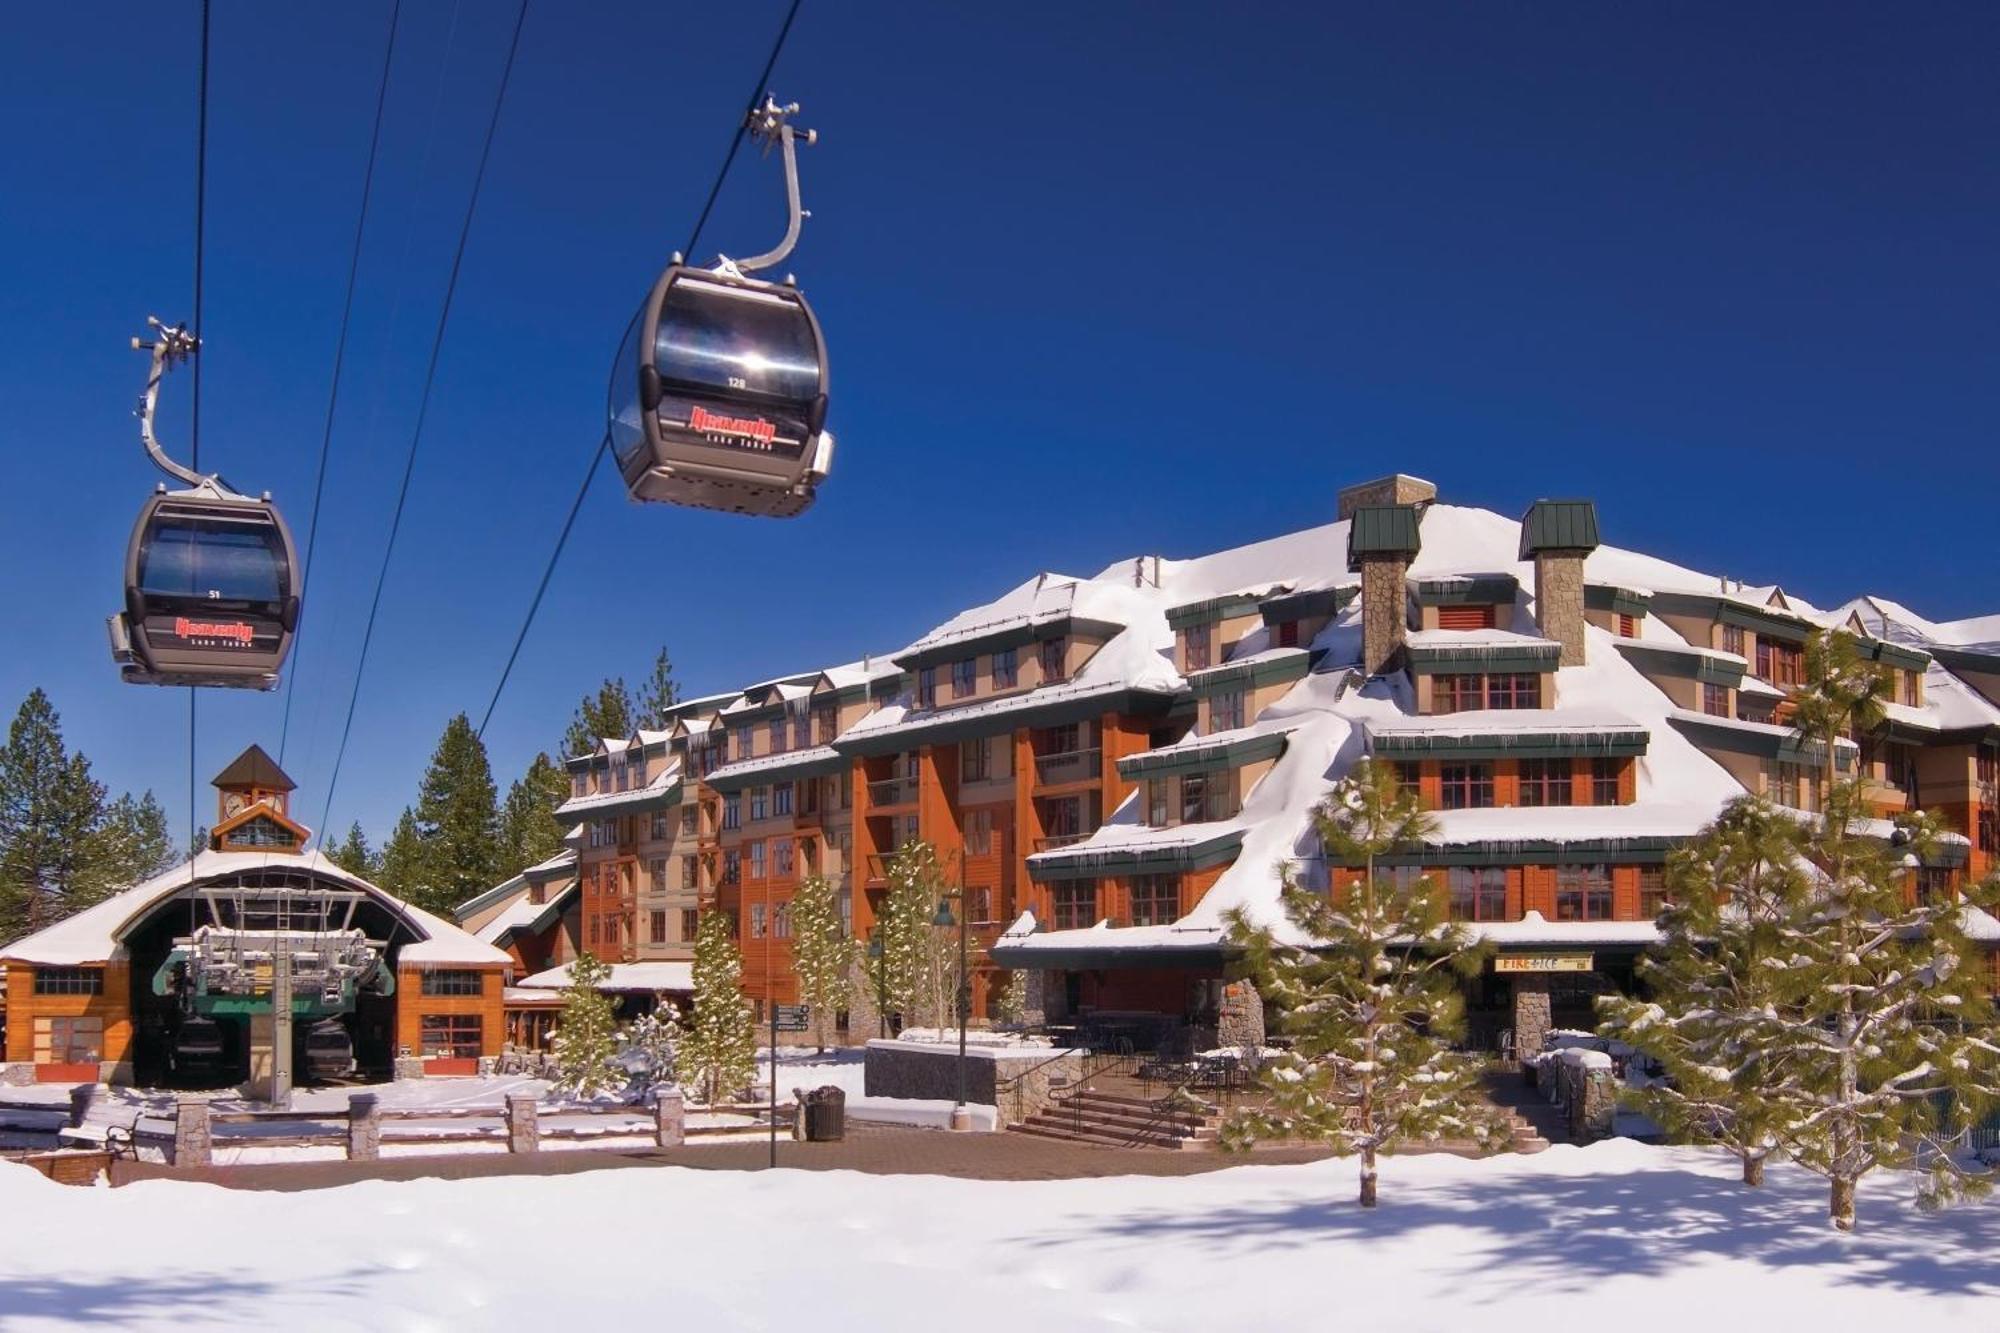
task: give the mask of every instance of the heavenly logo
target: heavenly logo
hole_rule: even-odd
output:
[[[775,438],[776,426],[770,421],[753,417],[736,417],[714,414],[697,405],[692,407],[688,424],[690,429],[698,432],[746,438],[763,445],[770,445]]]
[[[208,622],[192,621],[183,617],[177,617],[174,623],[174,631],[177,637],[184,639],[204,639],[221,640],[245,647],[251,646],[253,637],[252,625],[240,622]]]

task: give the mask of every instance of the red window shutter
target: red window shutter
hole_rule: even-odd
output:
[[[1493,628],[1496,622],[1495,609],[1492,605],[1474,606],[1448,606],[1439,608],[1439,628],[1449,630],[1471,630]]]

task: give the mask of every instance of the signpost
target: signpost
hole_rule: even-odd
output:
[[[772,1002],[768,1007],[770,1017],[768,1042],[770,1066],[769,1103],[769,1165],[775,1167],[777,1163],[777,1109],[778,1045],[777,1036],[779,1032],[803,1032],[808,1029],[810,1013],[808,1005],[780,1005]]]

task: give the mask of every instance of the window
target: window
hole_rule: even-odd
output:
[[[1616,758],[1598,756],[1591,759],[1591,781],[1592,805],[1617,805],[1622,803],[1622,775],[1626,761]]]
[[[787,729],[785,720],[781,717],[770,722],[767,728],[768,741],[767,754],[777,754],[785,752],[787,741]]]
[[[752,822],[762,821],[768,817],[769,797],[769,789],[761,786],[751,788],[749,817]]]
[[[728,849],[723,852],[721,883],[726,886],[733,886],[739,883],[741,878],[741,852],[737,849]]]
[[[668,915],[665,910],[650,910],[649,915],[649,943],[656,945],[667,943],[667,921]]]
[[[1494,628],[1496,623],[1496,608],[1491,604],[1470,606],[1446,606],[1438,608],[1438,625],[1441,630],[1473,630]]]
[[[1495,804],[1493,768],[1490,762],[1445,764],[1441,766],[1441,807],[1447,810],[1489,808]]]
[[[1802,765],[1780,762],[1776,766],[1771,793],[1773,801],[1779,805],[1806,811],[1815,811],[1817,807],[1817,784]]]
[[[680,832],[682,837],[693,837],[697,835],[699,826],[699,805],[690,804],[682,808],[680,814]]]
[[[1445,674],[1432,676],[1432,713],[1443,714],[1483,708],[1483,678],[1477,675],[1459,674]]]
[[[754,746],[752,730],[748,727],[740,727],[731,733],[734,746],[734,757],[739,761],[748,759],[752,757]]]
[[[992,683],[995,690],[1011,688],[1018,684],[1018,654],[1016,649],[1009,648],[992,654]]]
[[[1728,686],[1710,682],[1702,685],[1702,711],[1709,716],[1730,717]]]
[[[34,974],[34,994],[39,995],[67,995],[98,996],[103,994],[104,975],[102,969],[70,967],[37,967]]]
[[[755,903],[750,905],[748,918],[749,924],[749,939],[761,939],[765,937],[766,931],[766,906],[762,903]]]
[[[790,900],[774,904],[771,914],[773,938],[786,939],[791,938],[792,930],[790,916]]]
[[[772,813],[776,816],[785,816],[793,813],[794,797],[794,785],[790,783],[781,783],[774,786],[772,795],[773,805]]]
[[[1617,633],[1619,637],[1630,638],[1638,638],[1638,619],[1630,614],[1620,613],[1616,616]]]
[[[1203,670],[1212,665],[1211,648],[1211,627],[1205,623],[1188,626],[1182,630],[1184,670],[1189,671]]]
[[[1048,838],[1077,837],[1083,834],[1081,815],[1081,802],[1079,797],[1067,797],[1046,802],[1045,830]]]
[[[791,749],[804,749],[812,744],[811,701],[805,697],[787,702],[786,708],[791,724]]]
[[[951,669],[952,697],[956,699],[968,697],[975,693],[977,674],[977,658],[969,658],[953,662]]]
[[[1052,885],[1051,898],[1055,930],[1084,929],[1093,926],[1099,918],[1097,911],[1097,886],[1095,881],[1085,880]]]
[[[1278,647],[1298,647],[1300,642],[1300,623],[1296,620],[1283,620],[1276,625],[1276,642]]]
[[[1921,684],[1922,675],[1913,671],[1901,672],[1901,688],[1902,701],[1906,706],[1917,707],[1922,706]]]
[[[765,843],[761,840],[755,840],[747,843],[749,874],[752,879],[761,879],[765,877]]]
[[[1178,876],[1171,874],[1154,874],[1134,877],[1130,886],[1131,922],[1134,926],[1166,925],[1177,919],[1180,913],[1180,889]]]
[[[458,1059],[477,1059],[482,1053],[482,1015],[475,1014],[424,1014],[420,1020],[421,1046],[423,1054]]]
[[[983,737],[963,741],[960,746],[960,776],[962,782],[984,781],[990,777],[992,739]]]
[[[990,854],[992,847],[993,814],[988,809],[977,809],[966,813],[964,829],[964,850],[967,855],[978,856]]]
[[[663,857],[651,859],[648,864],[648,889],[654,893],[662,893],[667,891],[668,885],[667,859]]]
[[[1506,870],[1500,867],[1470,867],[1454,866],[1448,870],[1449,914],[1453,921],[1484,922],[1504,920],[1506,916]]]
[[[1170,812],[1171,788],[1169,779],[1157,778],[1148,781],[1147,786],[1148,813],[1146,823],[1151,827],[1164,827],[1170,824]]]
[[[694,940],[699,932],[699,912],[695,909],[682,909],[680,913],[680,939],[684,942]]]
[[[1061,637],[1042,641],[1037,648],[1043,684],[1061,683],[1067,679],[1067,638]]]
[[[794,844],[792,838],[784,837],[772,840],[773,873],[782,876],[792,874],[794,867]]]
[[[1563,866],[1557,868],[1556,904],[1557,920],[1564,921],[1610,920],[1612,914],[1612,888],[1609,870],[1603,865]]]
[[[965,888],[965,907],[968,922],[976,925],[993,923],[993,891],[990,887],[975,886]]]
[[[1667,907],[1666,886],[1663,866],[1649,865],[1640,867],[1638,871],[1640,913],[1643,919],[1656,920]]]
[[[1398,787],[1413,793],[1421,793],[1421,765],[1413,761],[1395,761],[1394,772]]]
[[[1243,692],[1239,690],[1221,693],[1211,696],[1209,702],[1211,733],[1236,729],[1244,726],[1245,701]]]
[[[2000,810],[1988,804],[1979,809],[1977,819],[1976,839],[1979,850],[1991,854],[2000,853]]]
[[[1721,625],[1720,644],[1723,651],[1741,656],[1745,656],[1745,633],[1742,627],[1730,624]]]
[[[1209,781],[1208,775],[1203,773],[1190,773],[1181,776],[1181,823],[1200,823],[1207,818],[1207,792]]]
[[[838,708],[821,706],[813,709],[813,732],[816,743],[823,745],[832,743],[838,733]]]
[[[1525,807],[1568,806],[1573,803],[1571,764],[1567,759],[1524,759],[1520,763],[1520,804]]]
[[[1915,883],[1916,899],[1919,904],[1928,905],[1950,902],[1956,897],[1953,887],[1953,871],[1944,867],[1921,867],[1916,872]]]
[[[1756,651],[1756,674],[1773,685],[1789,686],[1801,684],[1803,675],[1803,657],[1801,648],[1797,645],[1775,641],[1759,635]]]
[[[1540,676],[1533,673],[1498,673],[1487,678],[1487,707],[1494,709],[1531,709],[1541,707]]]
[[[662,841],[668,838],[670,834],[670,818],[665,812],[658,812],[651,817],[650,838],[655,841]]]
[[[426,996],[479,996],[483,989],[483,975],[476,970],[464,969],[429,969],[421,974],[421,993]]]
[[[224,838],[225,845],[240,848],[289,848],[295,844],[295,836],[272,819],[259,816],[229,831]]]
[[[83,1064],[96,1063],[102,1059],[103,1020],[98,1017],[38,1017],[34,1021],[34,1064]]]
[[[681,889],[685,892],[697,891],[699,885],[698,874],[698,862],[695,856],[685,856],[681,861]]]
[[[920,669],[918,673],[917,699],[919,707],[927,709],[935,706],[936,700],[937,676],[936,668],[928,666]]]
[[[724,796],[721,828],[725,830],[735,830],[741,828],[742,818],[742,809],[740,792]]]

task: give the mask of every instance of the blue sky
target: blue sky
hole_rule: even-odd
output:
[[[1516,512],[1539,494],[1594,495],[1609,539],[1827,601],[1873,589],[1943,618],[1995,609],[2000,175],[1999,9],[1983,5],[1507,5],[807,3],[773,84],[823,136],[803,162],[810,221],[793,265],[821,313],[833,356],[837,471],[809,516],[786,524],[630,504],[605,469],[488,738],[502,785],[560,731],[577,696],[607,672],[638,676],[664,642],[693,691],[898,647],[938,620],[1043,568],[1086,573],[1138,551],[1190,555],[1328,520],[1340,484],[1399,468],[1435,479],[1448,499]],[[624,322],[690,224],[784,4],[538,3],[531,13],[469,252],[332,822],[387,831],[450,712],[481,712],[584,463],[601,433],[607,367]],[[147,314],[189,315],[196,12],[194,2],[24,8],[0,45],[0,452],[12,470],[0,515],[0,592],[17,616],[0,657],[0,704],[44,685],[105,781],[186,802],[185,694],[120,686],[103,644],[129,525],[152,481],[130,414],[145,364],[125,343]],[[304,535],[388,1],[302,8],[215,0],[202,459],[242,488],[273,490]],[[448,264],[513,7],[406,0],[286,752],[308,824],[317,820]],[[781,224],[777,164],[742,159],[702,249],[759,250]],[[282,696],[207,693],[197,763],[202,782],[250,740],[275,749]],[[170,439],[185,440],[186,372],[171,385]]]

